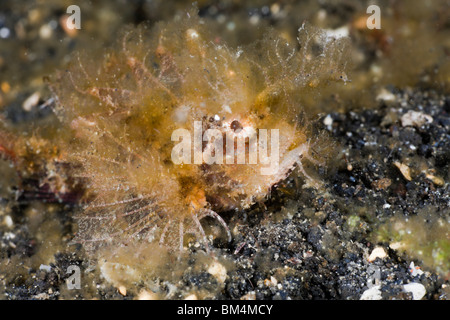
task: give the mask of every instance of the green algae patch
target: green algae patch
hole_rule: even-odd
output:
[[[378,241],[386,241],[390,243],[390,247],[405,254],[412,259],[416,259],[422,261],[424,265],[447,277],[450,275],[450,229],[449,210],[440,213],[431,208],[420,209],[417,215],[408,217],[400,216],[395,216],[379,227],[375,233]]]

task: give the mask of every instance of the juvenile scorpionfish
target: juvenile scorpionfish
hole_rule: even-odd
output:
[[[266,39],[246,47],[232,49],[208,31],[208,24],[191,11],[184,18],[168,23],[160,23],[151,29],[144,26],[127,29],[114,48],[107,49],[98,56],[77,54],[65,71],[59,72],[51,85],[57,105],[55,111],[64,126],[70,130],[72,137],[61,148],[65,160],[73,164],[74,175],[86,181],[86,205],[78,217],[79,232],[74,240],[92,249],[105,245],[157,241],[168,248],[183,250],[185,234],[194,235],[208,251],[208,241],[200,220],[208,216],[221,225],[230,240],[230,231],[219,213],[228,210],[244,210],[256,202],[264,201],[272,187],[287,177],[294,168],[298,168],[309,185],[317,187],[320,182],[310,177],[303,168],[305,161],[320,165],[321,155],[312,150],[322,142],[313,133],[296,99],[300,94],[311,94],[329,82],[345,79],[345,39],[331,39],[325,34],[310,27],[300,27],[298,44],[292,44],[268,30]]]

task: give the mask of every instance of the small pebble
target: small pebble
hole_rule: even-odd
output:
[[[248,293],[240,298],[240,300],[256,300],[256,295],[255,291],[252,291]]]
[[[24,101],[22,105],[23,110],[27,111],[27,112],[31,111],[33,107],[35,107],[38,103],[40,98],[40,94],[39,92],[35,92]]]
[[[426,178],[432,181],[435,185],[440,187],[444,186],[445,182],[441,177],[435,176],[431,174],[426,174]]]
[[[43,270],[47,272],[50,272],[52,268],[50,267],[52,266],[41,264],[39,268],[39,270]]]
[[[328,131],[331,131],[332,130],[333,118],[329,115],[328,115],[324,118],[323,123],[327,128]]]
[[[9,37],[10,35],[11,34],[9,29],[5,27],[4,27],[0,29],[0,38],[5,39]]]
[[[39,30],[39,35],[41,39],[50,39],[53,33],[53,31],[50,25],[49,24],[45,24],[44,26],[43,24]]]
[[[391,103],[396,101],[396,98],[394,94],[383,88],[378,94],[376,98],[377,101],[382,101],[386,103]]]
[[[426,293],[426,289],[425,288],[422,284],[418,283],[410,283],[404,285],[403,288],[405,292],[411,292],[413,296],[413,300],[420,300],[424,297]]]
[[[216,261],[214,261],[210,266],[208,269],[208,273],[209,273],[215,277],[219,282],[220,283],[224,283],[226,279],[227,275],[227,271],[225,267],[223,265]]]
[[[381,300],[382,298],[380,288],[380,286],[373,286],[373,287],[364,291],[361,297],[360,296],[360,300]]]
[[[408,166],[399,162],[394,162],[394,164],[400,171],[406,180],[411,181],[412,179],[410,169]]]
[[[349,27],[346,25],[343,26],[335,29],[326,29],[326,36],[330,38],[339,39],[339,38],[348,37],[349,33]]]
[[[404,114],[401,118],[401,122],[403,127],[409,126],[413,126],[420,127],[425,124],[427,123],[431,123],[433,122],[433,118],[429,115],[411,110]]]
[[[388,178],[383,178],[379,180],[377,180],[372,182],[372,185],[375,189],[380,190],[384,190],[388,188],[392,183],[392,180]]]
[[[118,290],[121,295],[126,296],[127,292],[127,290],[125,286],[119,286]]]
[[[390,244],[389,247],[394,250],[398,250],[404,248],[405,246],[405,244],[401,242],[394,242]]]
[[[368,261],[371,262],[375,261],[378,258],[383,259],[387,257],[387,254],[383,247],[376,247],[372,252],[368,258]]]
[[[7,215],[4,220],[6,225],[8,228],[12,228],[13,226],[13,221],[11,217],[12,216]]]
[[[150,292],[146,290],[142,290],[137,297],[137,300],[158,300],[158,299],[157,295],[152,292]]]

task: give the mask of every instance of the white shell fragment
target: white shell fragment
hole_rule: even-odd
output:
[[[39,270],[43,270],[47,272],[51,272],[52,267],[49,265],[47,265],[41,264],[39,268]]]
[[[216,261],[215,261],[209,266],[208,270],[208,274],[209,273],[215,277],[219,282],[220,283],[224,283],[226,279],[227,275],[227,271],[225,267],[223,265]]]
[[[383,247],[376,247],[372,252],[368,258],[368,261],[371,262],[375,261],[378,258],[383,259],[387,257],[387,254]]]
[[[398,162],[394,162],[394,164],[400,171],[406,180],[411,181],[412,179],[411,175],[411,171],[409,167],[406,165],[402,163]]]
[[[403,288],[405,292],[411,292],[413,296],[413,300],[420,300],[424,297],[426,293],[426,289],[425,288],[422,284],[418,283],[410,283],[404,285]]]
[[[371,288],[363,292],[362,297],[361,295],[360,300],[381,300],[382,298],[379,284],[378,286],[374,286]]]
[[[419,127],[427,123],[431,123],[433,122],[433,118],[429,115],[419,112],[410,110],[405,114],[401,117],[401,122],[403,127],[410,126],[414,126]]]
[[[378,94],[376,98],[377,101],[382,101],[386,103],[392,103],[396,101],[396,98],[394,94],[383,88]]]

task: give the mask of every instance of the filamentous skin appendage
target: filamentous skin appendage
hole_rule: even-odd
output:
[[[87,249],[114,244],[158,242],[172,249],[182,249],[185,234],[192,234],[208,249],[207,238],[200,221],[209,215],[222,225],[230,239],[230,231],[218,212],[234,209],[244,209],[256,202],[264,200],[272,186],[286,178],[293,168],[299,168],[309,185],[317,187],[320,182],[308,176],[302,168],[306,160],[318,165],[326,152],[312,152],[320,149],[321,140],[310,129],[295,96],[318,91],[330,81],[345,80],[345,39],[332,39],[319,30],[304,26],[299,31],[298,44],[291,44],[269,30],[265,39],[247,47],[231,48],[209,33],[207,23],[198,18],[195,12],[188,12],[184,18],[167,23],[161,23],[150,29],[144,26],[130,28],[119,38],[117,46],[98,55],[76,54],[68,67],[57,74],[50,85],[56,100],[55,112],[65,127],[70,130],[72,138],[60,147],[63,159],[73,164],[74,175],[85,180],[87,205],[77,217],[79,231],[74,241],[83,243]],[[264,163],[224,164],[175,164],[172,158],[172,151],[177,142],[172,141],[173,131],[182,128],[194,133],[194,124],[201,122],[203,131],[215,128],[224,135],[236,135],[248,129],[278,129],[279,166],[270,174],[261,174]],[[203,141],[202,151],[209,149],[212,141]],[[244,151],[250,150],[252,141],[248,138]]]

